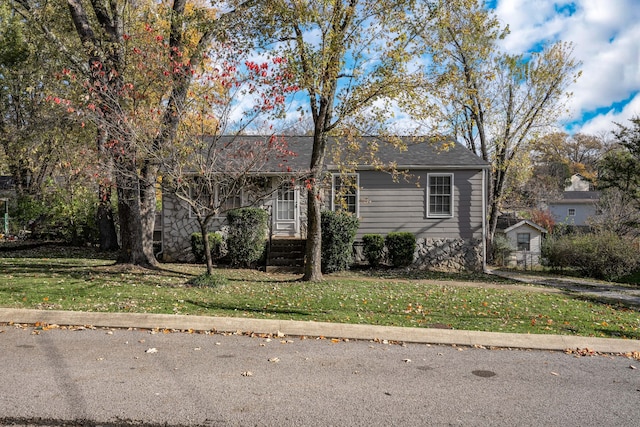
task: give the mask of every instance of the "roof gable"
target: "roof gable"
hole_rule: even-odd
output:
[[[540,232],[541,233],[547,233],[547,230],[533,222],[528,220],[521,220],[521,221],[504,229],[504,232],[507,233],[519,228],[523,227],[527,227],[532,228]]]

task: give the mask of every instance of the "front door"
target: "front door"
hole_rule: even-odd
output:
[[[290,237],[296,237],[299,233],[299,220],[298,222],[299,212],[298,203],[299,193],[298,189],[292,184],[285,184],[277,191],[275,207],[273,233],[275,236]]]

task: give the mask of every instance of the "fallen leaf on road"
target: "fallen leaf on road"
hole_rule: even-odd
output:
[[[410,359],[403,359],[403,362],[407,363],[411,363],[413,361]]]
[[[145,353],[156,353],[159,351],[155,348],[150,348],[146,350]]]
[[[281,360],[277,357],[272,358],[268,359],[269,362],[273,363],[277,363]]]
[[[245,371],[240,375],[247,377],[253,376],[253,373],[250,371]]]
[[[551,372],[550,374],[554,376],[559,376],[559,374],[555,372]]]
[[[630,365],[629,368],[633,370],[637,369],[634,365]]]

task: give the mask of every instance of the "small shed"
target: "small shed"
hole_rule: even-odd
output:
[[[542,247],[543,236],[547,233],[547,230],[535,223],[529,220],[513,220],[512,220],[503,225],[503,229],[499,227],[496,231],[504,235],[513,251],[507,266],[514,267],[529,268],[540,264]]]

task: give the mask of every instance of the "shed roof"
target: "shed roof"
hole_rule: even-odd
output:
[[[523,227],[529,227],[534,229],[542,233],[547,233],[546,229],[531,221],[527,220],[521,220],[521,221],[504,229],[504,232],[507,233],[516,229]]]

